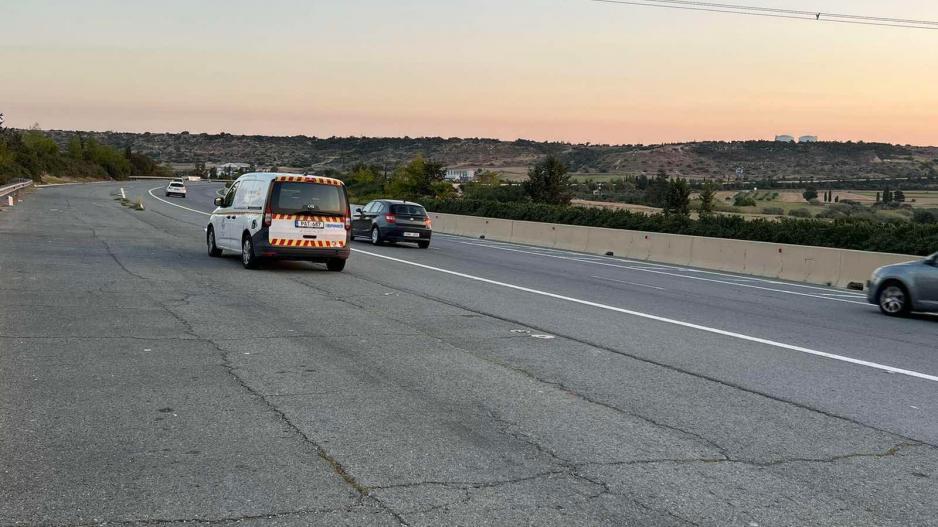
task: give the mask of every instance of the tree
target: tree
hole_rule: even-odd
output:
[[[893,200],[893,195],[891,190],[888,187],[883,190],[882,197],[882,201],[884,204],[888,204],[892,202]]]
[[[435,184],[444,182],[445,167],[441,164],[425,160],[423,156],[419,155],[407,165],[398,168],[391,177],[386,189],[389,194],[406,197],[427,196],[436,196],[444,187]],[[450,183],[445,183],[451,187]]]
[[[645,192],[645,200],[648,205],[652,206],[661,207],[665,206],[669,190],[669,179],[664,169],[659,169],[654,179],[648,183]]]
[[[668,183],[668,189],[665,201],[664,214],[676,214],[684,216],[689,215],[689,203],[690,189],[686,179],[678,179]]]
[[[812,187],[809,187],[803,192],[803,196],[806,201],[810,201],[818,199],[818,193],[816,189]]]
[[[880,203],[881,201],[881,194],[882,193],[878,192],[876,194],[876,203]]]
[[[481,171],[476,175],[475,182],[481,185],[486,185],[490,186],[499,185],[501,181],[498,173],[491,171]]]
[[[713,213],[714,207],[715,193],[713,184],[708,181],[704,185],[699,195],[700,199],[699,213],[702,215],[709,215]]]
[[[570,176],[566,165],[553,155],[548,155],[547,157],[528,170],[528,180],[524,182],[524,189],[534,202],[563,205],[570,202],[571,196],[569,189]]]
[[[893,195],[893,201],[897,203],[901,203],[905,202],[906,199],[904,193],[900,190],[896,190]]]
[[[913,211],[912,222],[920,224],[933,224],[938,223],[938,215],[936,215],[934,211],[928,210],[923,210],[917,209]]]

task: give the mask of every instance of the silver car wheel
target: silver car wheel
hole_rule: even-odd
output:
[[[886,313],[893,314],[899,314],[905,309],[906,301],[906,297],[904,292],[899,286],[892,285],[885,288],[880,295],[880,306]]]
[[[371,234],[371,240],[372,244],[376,245],[379,243],[380,237],[379,232],[377,228],[373,228]]]

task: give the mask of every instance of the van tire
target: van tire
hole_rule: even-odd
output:
[[[243,266],[247,269],[258,269],[261,260],[255,255],[252,241],[250,236],[243,236],[242,245],[242,256],[241,258]]]
[[[378,226],[373,226],[371,233],[371,241],[372,245],[379,246],[377,245],[382,245],[383,241]]]
[[[346,265],[346,259],[336,258],[335,259],[331,259],[326,262],[327,270],[331,272],[342,272]]]
[[[214,230],[211,226],[208,229],[206,241],[207,245],[207,252],[210,257],[220,257],[222,254],[222,250],[217,247]]]

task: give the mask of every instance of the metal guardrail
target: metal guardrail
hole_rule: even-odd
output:
[[[0,198],[7,196],[16,192],[23,189],[33,185],[33,181],[27,181],[23,182],[17,183],[3,187],[0,187]]]

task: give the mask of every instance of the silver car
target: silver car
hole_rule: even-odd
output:
[[[868,284],[868,302],[878,305],[883,313],[892,316],[903,316],[913,311],[926,312],[938,312],[938,252],[925,259],[906,263],[885,266],[875,270]]]

